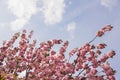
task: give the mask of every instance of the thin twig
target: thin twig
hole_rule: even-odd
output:
[[[90,42],[89,40],[89,43],[93,42],[97,37],[96,35]]]
[[[81,70],[77,76],[79,76],[84,70],[85,69]]]

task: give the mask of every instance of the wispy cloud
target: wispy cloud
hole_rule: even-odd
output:
[[[28,19],[23,18],[19,18],[17,19],[11,23],[11,29],[15,31],[20,29],[24,27],[24,26],[28,21]]]
[[[7,23],[5,23],[1,22],[0,25],[0,29],[4,29],[4,28],[8,29],[9,24]]]
[[[11,22],[11,29],[13,30],[17,30],[23,28],[26,23],[30,20],[31,16],[35,14],[36,12],[37,14],[37,4],[36,6],[37,0],[8,0],[7,5],[8,3],[8,8],[13,14],[14,15],[18,18],[17,19]]]
[[[68,24],[67,27],[67,31],[74,31],[76,28],[76,23],[74,22],[72,22]]]
[[[47,24],[53,24],[58,23],[62,20],[65,7],[65,4],[64,0],[43,0],[43,10],[42,10],[44,17],[46,25]]]
[[[5,24],[4,23],[0,23],[0,28],[6,27],[5,26]]]
[[[102,5],[109,8],[113,7],[117,2],[117,0],[99,0],[101,1],[101,5]]]
[[[72,22],[67,25],[67,29],[66,29],[69,33],[71,38],[74,38],[74,32],[76,28],[76,23],[74,22]]]
[[[8,8],[15,17],[16,15],[16,20],[15,20],[10,23],[11,25],[11,29],[14,30],[18,30],[24,27],[28,22],[31,18],[31,16],[35,14],[39,11],[42,11],[39,13],[43,14],[44,18],[44,22],[47,24],[54,24],[58,23],[62,20],[64,11],[65,11],[65,4],[64,0],[8,0],[7,4],[8,6]],[[42,6],[37,5],[40,3]]]

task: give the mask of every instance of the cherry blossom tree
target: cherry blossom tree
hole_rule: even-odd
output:
[[[60,39],[55,39],[44,42],[41,42],[39,46],[37,48],[36,45],[37,40],[32,40],[31,38],[33,34],[33,31],[31,31],[28,35],[25,29],[21,33],[19,32],[14,34],[12,38],[8,41],[3,41],[3,43],[1,47],[0,48],[0,80],[115,80],[115,78],[114,76],[116,71],[112,68],[110,64],[108,59],[113,57],[116,54],[114,50],[109,51],[103,54],[102,50],[108,45],[104,43],[94,44],[92,43],[96,38],[101,37],[105,34],[105,32],[111,31],[112,28],[114,28],[110,25],[107,25],[105,26],[97,32],[95,36],[91,41],[87,42],[80,47],[79,48],[75,48],[68,52],[65,52],[68,50],[66,50],[68,46],[69,42],[68,41],[64,41]],[[55,51],[53,47],[55,46],[53,45],[61,45],[59,51]],[[22,73],[24,70],[25,75],[22,76],[24,77],[19,77],[20,73]],[[74,59],[72,58],[73,56],[74,58]]]

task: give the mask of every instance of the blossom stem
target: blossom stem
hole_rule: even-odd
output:
[[[79,76],[84,70],[85,69],[82,69],[77,76]]]
[[[91,43],[98,37],[96,36],[90,41],[88,42]]]

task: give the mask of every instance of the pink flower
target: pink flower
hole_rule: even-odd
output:
[[[31,38],[33,34],[33,30],[29,32],[31,33],[28,35],[28,38]]]
[[[104,34],[103,30],[101,30],[97,32],[96,35],[98,37],[100,37],[104,35]]]
[[[97,49],[102,49],[106,47],[107,45],[104,43],[99,44],[97,45]]]
[[[108,52],[107,54],[110,58],[114,58],[112,57],[116,54],[115,51],[111,50],[113,51]]]
[[[100,58],[100,62],[106,62],[106,61],[109,57],[105,54]]]
[[[96,52],[99,56],[101,53],[101,51],[100,50],[96,50]]]
[[[106,26],[101,29],[105,32],[108,31],[110,31],[112,30],[113,26],[109,25],[106,25]]]
[[[63,42],[61,39],[57,40],[58,39],[54,39],[53,42],[55,44],[61,44],[61,42]]]
[[[101,56],[98,55],[102,54],[101,49],[105,48],[107,44],[103,43],[102,43],[96,46],[94,44],[88,43],[85,44],[81,47],[77,48],[73,48],[69,53],[65,53],[67,49],[69,42],[67,41],[63,42],[61,39],[56,39],[43,42],[39,44],[41,45],[36,47],[36,40],[31,41],[33,42],[28,42],[31,40],[29,40],[32,36],[33,35],[33,31],[31,31],[27,38],[26,31],[24,29],[20,36],[20,33],[15,33],[15,35],[7,42],[3,42],[2,48],[1,46],[0,49],[0,76],[3,75],[4,75],[5,80],[49,80],[115,80],[114,74],[115,76],[115,70],[113,70],[108,62],[106,63],[107,60],[115,55],[115,51],[111,51]],[[103,32],[109,31],[112,29],[111,25],[107,25],[99,31],[97,33],[95,39],[96,37],[100,37],[105,33]],[[54,50],[54,45],[58,44],[56,45],[62,45],[59,50],[59,51]],[[25,70],[25,75],[21,79],[18,77],[18,73],[24,72]],[[18,37],[20,37],[20,39],[18,39],[19,43],[18,46],[14,47],[16,44],[14,45],[15,42]],[[99,75],[99,71],[100,69],[100,73],[102,72],[102,74],[100,74]],[[67,57],[71,56],[70,57],[70,58]]]
[[[109,80],[116,80],[114,76],[112,75],[107,77]]]
[[[71,56],[75,54],[78,50],[78,48],[75,48],[69,52],[70,57]]]
[[[93,68],[91,72],[94,76],[98,71],[94,68]]]

